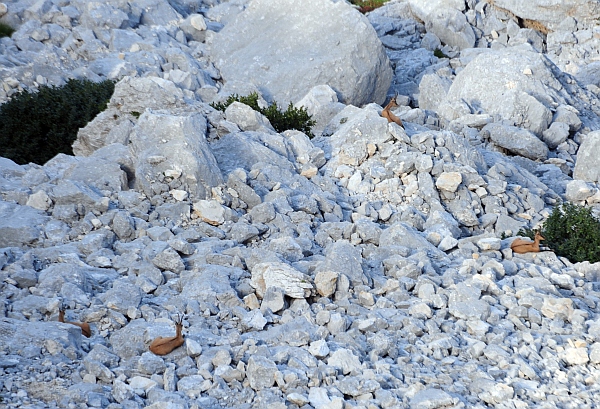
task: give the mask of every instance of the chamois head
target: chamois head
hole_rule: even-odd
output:
[[[386,106],[386,107],[384,108],[389,110],[390,108],[397,107],[399,106],[396,101],[398,94],[396,93],[390,100]]]

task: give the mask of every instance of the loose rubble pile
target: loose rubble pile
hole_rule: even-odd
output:
[[[161,0],[88,2],[81,0],[7,0],[0,4],[0,20],[18,28],[13,37],[0,39],[0,100],[43,84],[59,84],[71,77],[119,79],[108,109],[80,131],[72,156],[60,154],[42,166],[0,159],[0,401],[7,408],[105,408],[110,409],[279,408],[594,408],[600,391],[600,264],[574,263],[548,252],[513,254],[509,244],[521,227],[537,227],[563,199],[598,207],[600,172],[597,61],[600,45],[594,21],[600,14],[596,1],[572,1],[580,16],[545,7],[542,0],[515,7],[511,1],[394,0],[364,17],[342,0],[328,5],[343,17],[324,35],[319,3],[313,0],[293,21],[325,50],[308,57],[291,38],[282,49],[256,56],[256,44],[240,44],[241,37],[285,35],[286,27],[269,22],[282,11],[263,0]],[[275,132],[266,117],[237,102],[221,113],[208,104],[232,93],[259,92],[265,103],[277,95],[293,99],[316,119],[313,139],[298,131]],[[151,341],[174,336],[179,313],[183,315],[183,345],[162,356],[148,351]],[[357,69],[355,80],[334,69],[315,77],[295,73],[311,71],[313,57],[329,68],[331,61]],[[405,128],[380,116],[386,87],[388,97],[398,92],[396,113]],[[346,36],[348,21],[364,30],[364,39]],[[373,74],[362,76],[370,49]],[[70,322],[90,324],[91,338]],[[250,65],[267,77],[247,77]],[[265,29],[244,19],[262,18]],[[58,322],[60,308],[66,307],[64,323]]]

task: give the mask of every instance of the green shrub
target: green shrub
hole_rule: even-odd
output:
[[[554,208],[551,214],[542,226],[541,232],[545,239],[542,243],[551,249],[558,255],[566,258],[573,262],[577,262],[588,261],[592,263],[600,261],[600,221],[592,213],[591,209],[583,206],[566,202]],[[534,231],[527,229],[519,231],[519,234],[533,238]]]
[[[441,49],[437,48],[436,48],[433,53],[435,57],[440,58],[449,58],[449,56],[444,53]]]
[[[10,26],[4,23],[0,22],[0,38],[5,37],[11,37],[15,30]]]
[[[311,130],[315,123],[304,107],[296,108],[291,102],[288,106],[287,110],[283,112],[279,109],[276,103],[271,104],[266,108],[259,107],[257,93],[252,93],[247,96],[240,96],[236,94],[230,95],[225,102],[210,104],[214,108],[223,111],[234,102],[241,102],[251,107],[251,108],[267,117],[274,129],[278,132],[283,132],[287,130],[294,129],[302,132],[311,137],[313,137]]]
[[[105,109],[114,89],[115,82],[110,80],[97,83],[87,80],[76,80],[72,79],[62,86],[41,86],[37,92],[24,91],[15,95],[7,102],[0,106],[0,156],[8,158],[19,164],[32,162],[42,165],[58,153],[73,154],[71,145],[76,139],[78,130],[83,127],[99,113]]]
[[[364,14],[375,9],[380,7],[384,4],[390,0],[350,0],[350,3],[357,6],[359,11]]]

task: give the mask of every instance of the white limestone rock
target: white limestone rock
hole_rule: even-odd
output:
[[[211,39],[211,54],[225,82],[234,81],[255,84],[265,90],[267,99],[276,101],[282,106],[298,101],[314,86],[325,84],[336,89],[342,102],[359,106],[374,101],[382,103],[390,86],[392,74],[388,59],[373,28],[366,18],[345,2],[322,1],[312,0],[298,4],[290,0],[273,3],[265,0],[253,0],[244,11],[240,13],[222,30]],[[310,51],[306,48],[305,44],[311,44]],[[362,55],[370,55],[367,60]]]
[[[474,113],[469,106],[477,106],[483,113],[498,115],[503,119],[511,121],[518,127],[522,127],[541,137],[543,131],[548,128],[552,120],[552,98],[561,102],[565,99],[559,94],[563,88],[546,57],[526,47],[512,47],[505,50],[487,50],[481,53],[471,61],[458,73],[449,90],[446,99],[440,103],[440,114],[450,121],[466,114]],[[532,75],[527,75],[522,72],[527,68],[532,71]]]
[[[313,293],[314,289],[311,278],[286,263],[266,262],[253,265],[252,272],[251,284],[255,289],[258,297],[262,298],[269,287],[278,287],[284,290],[286,295],[293,298],[304,298],[309,296]]]
[[[223,178],[205,137],[207,127],[206,120],[201,114],[190,112],[177,115],[173,115],[166,111],[160,111],[154,112],[146,111],[140,118],[133,131],[130,138],[136,175],[135,183],[138,188],[150,197],[160,193],[163,185],[161,181],[165,171],[175,168],[181,169],[182,173],[179,179],[193,198],[206,199],[211,196],[211,188],[223,183]]]
[[[596,182],[600,181],[600,166],[597,159],[600,154],[600,131],[593,131],[586,135],[585,136],[579,148],[573,172],[573,178],[589,182]]]
[[[531,132],[527,130],[512,126],[496,123],[492,123],[485,126],[481,132],[487,132],[491,141],[495,144],[511,152],[528,158],[534,160],[545,160],[548,156],[548,146]]]

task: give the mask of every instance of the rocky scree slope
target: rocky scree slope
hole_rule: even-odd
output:
[[[519,26],[530,15],[484,2],[439,1],[429,10],[416,1],[394,1],[367,16],[394,69],[389,95],[399,91],[404,129],[380,117],[381,106],[372,103],[359,107],[344,103],[331,85],[314,83],[298,102],[317,118],[314,140],[295,130],[277,134],[265,118],[242,104],[233,104],[222,114],[206,103],[241,87],[261,91],[258,84],[222,83],[206,43],[233,32],[220,29],[243,19],[245,7],[264,7],[263,2],[157,1],[96,3],[65,1],[6,2],[2,19],[20,26],[11,39],[2,39],[2,99],[35,84],[59,83],[68,77],[121,78],[107,110],[81,131],[72,156],[59,155],[43,166],[0,160],[0,298],[0,395],[6,407],[199,408],[332,408],[593,407],[600,375],[599,265],[570,262],[549,252],[515,255],[502,235],[540,224],[560,200],[597,205],[597,89],[573,76],[574,65],[561,65],[562,53],[581,56],[568,61],[585,71],[596,40],[585,16],[543,22],[549,33]],[[185,312],[184,346],[161,358],[146,349],[154,337],[174,335],[173,315]],[[57,322],[58,307],[67,304],[67,321],[86,321],[92,325],[92,338],[82,338],[78,327]],[[570,32],[579,42],[561,42],[561,54],[551,52],[559,34]],[[452,58],[434,57],[436,47]]]

